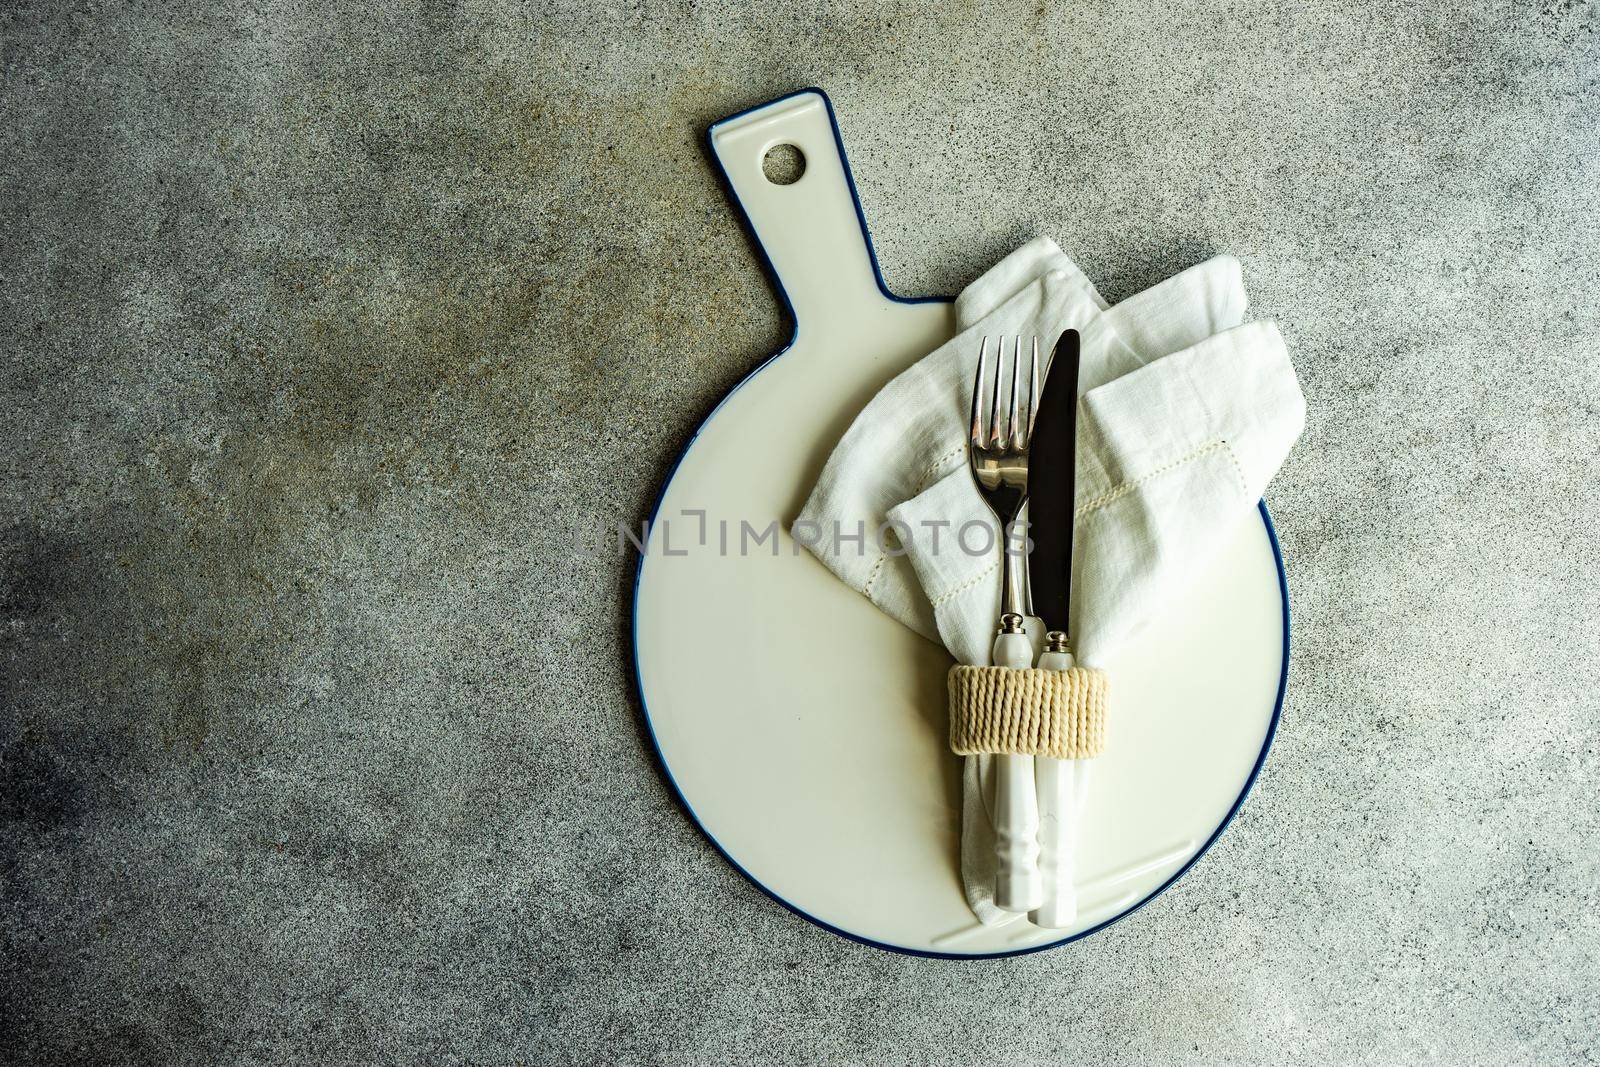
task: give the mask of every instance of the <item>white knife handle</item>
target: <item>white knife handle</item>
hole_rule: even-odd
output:
[[[994,816],[997,856],[995,903],[1002,911],[1027,912],[1041,905],[1043,891],[1038,863],[1039,848],[1037,837],[1039,818],[1035,786],[1033,757],[999,754],[993,756],[995,775],[995,801]],[[1032,646],[1025,633],[1001,633],[995,638],[991,660],[994,666],[1028,668],[1032,661]]]
[[[1077,778],[1087,770],[1076,761],[1040,757],[1036,762],[1035,770],[1040,826],[1040,870],[1043,890],[1042,903],[1028,915],[1034,925],[1047,928],[1066,928],[1076,921],[1078,911],[1075,884],[1075,864],[1078,797]],[[1046,651],[1039,656],[1039,669],[1068,670],[1075,664],[1070,653]]]

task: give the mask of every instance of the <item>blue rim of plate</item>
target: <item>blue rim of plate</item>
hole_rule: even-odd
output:
[[[715,850],[762,893],[792,913],[829,932],[858,943],[899,954],[936,959],[965,960],[1003,959],[1046,951],[1084,939],[1137,912],[1181,879],[1221,836],[1238,813],[1263,767],[1279,726],[1287,685],[1290,643],[1289,595],[1280,543],[1264,499],[1257,504],[1274,557],[1280,595],[1283,655],[1272,713],[1260,752],[1236,800],[1206,842],[1169,878],[1136,903],[1092,927],[1059,940],[1020,949],[987,953],[950,953],[909,948],[856,934],[816,917],[767,887],[728,852],[699,818],[666,762],[650,715],[638,658],[638,594],[647,555],[640,554],[634,577],[630,635],[635,687],[655,759],[679,804]],[[740,220],[760,256],[761,263],[793,327],[788,342],[737,382],[702,420],[675,459],[650,509],[649,522],[652,529],[676,472],[707,424],[743,386],[793,347],[799,326],[792,302],[717,155],[710,138],[719,126],[780,102],[813,93],[821,98],[829,119],[876,283],[885,297],[902,304],[951,303],[950,297],[902,297],[891,292],[884,281],[831,100],[823,89],[809,86],[726,117],[707,127],[706,139],[727,192],[739,210]]]

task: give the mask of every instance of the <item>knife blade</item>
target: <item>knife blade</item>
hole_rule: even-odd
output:
[[[1044,621],[1046,630],[1068,633],[1072,566],[1073,521],[1075,509],[1075,453],[1080,351],[1080,336],[1076,329],[1068,329],[1059,337],[1048,366],[1031,439],[1028,477],[1029,531],[1028,570],[1034,613]]]

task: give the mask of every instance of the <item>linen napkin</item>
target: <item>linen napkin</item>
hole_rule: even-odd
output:
[[[1085,666],[1106,668],[1115,650],[1205,566],[1247,516],[1304,427],[1304,402],[1280,334],[1272,323],[1241,324],[1247,301],[1237,260],[1219,255],[1111,308],[1055,242],[1040,237],[1011,254],[966,289],[955,302],[958,335],[890,382],[864,409],[840,441],[794,526],[794,535],[839,577],[888,614],[945,647],[961,663],[986,664],[999,610],[1001,549],[993,518],[971,482],[965,451],[972,382],[981,336],[1038,336],[1045,352],[1065,328],[1080,330],[1080,387],[1071,624],[1075,656]],[[987,756],[968,757],[964,776],[963,877],[969,904],[984,923],[1009,917],[993,905],[994,852]]]

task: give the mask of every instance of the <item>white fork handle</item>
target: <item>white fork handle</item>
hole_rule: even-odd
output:
[[[1040,826],[1040,868],[1043,892],[1041,905],[1029,913],[1033,925],[1046,928],[1066,928],[1077,919],[1076,872],[1075,861],[1078,812],[1080,798],[1079,778],[1086,782],[1088,767],[1083,761],[1037,758],[1035,769]],[[1066,670],[1075,665],[1071,654],[1063,652],[1045,652],[1038,658],[1039,669]]]
[[[1037,837],[1039,817],[1034,779],[1034,757],[998,754],[993,757],[995,764],[995,801],[994,814],[997,856],[995,903],[1002,911],[1027,912],[1040,906],[1043,892],[1038,862],[1039,848]],[[1002,634],[995,638],[991,659],[995,666],[1026,668],[1032,663],[1032,646],[1026,634]]]

